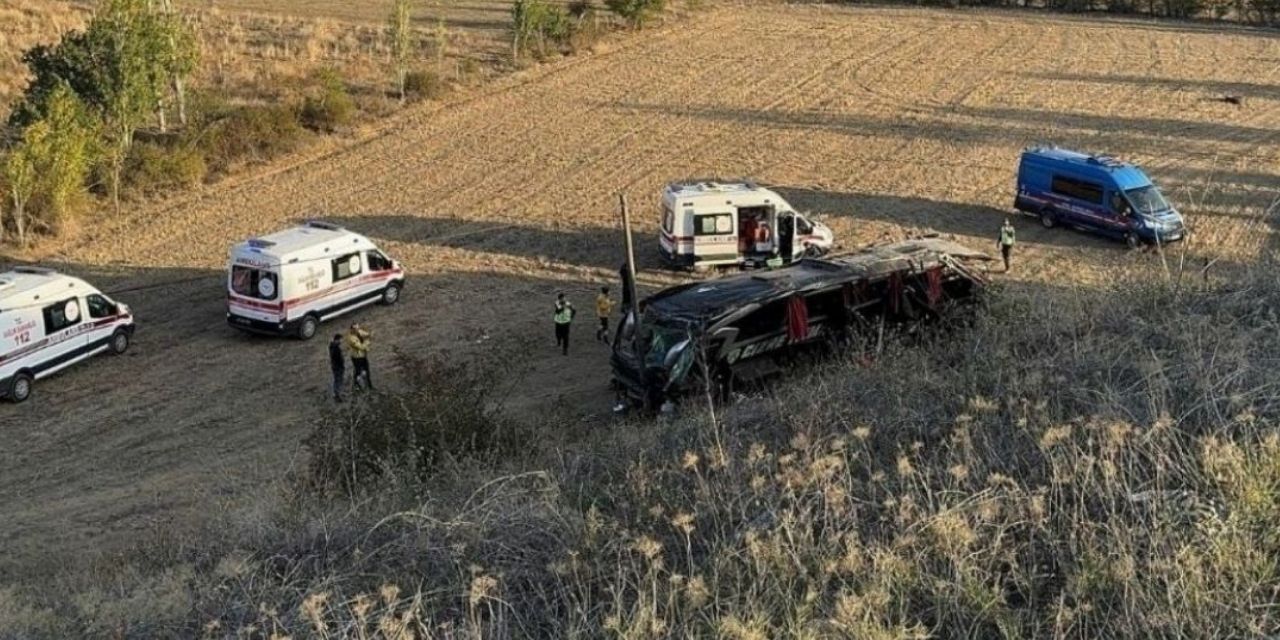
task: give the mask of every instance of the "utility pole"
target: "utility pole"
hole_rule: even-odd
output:
[[[639,303],[636,288],[636,274],[635,261],[628,203],[625,193],[619,193],[625,242],[627,279],[624,285],[627,289],[626,293],[630,301],[633,317],[638,327],[639,319]]]

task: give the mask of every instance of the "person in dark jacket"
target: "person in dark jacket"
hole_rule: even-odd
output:
[[[342,393],[345,375],[345,361],[342,347],[343,339],[343,334],[335,334],[328,347],[329,353],[329,358],[333,380],[332,383],[332,389],[334,400],[339,403],[343,402]]]

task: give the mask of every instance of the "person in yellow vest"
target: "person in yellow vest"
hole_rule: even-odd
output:
[[[1016,238],[1015,228],[1007,217],[999,233],[998,247],[1001,252],[1005,273],[1009,272],[1011,267],[1012,253]]]
[[[571,303],[567,301],[563,292],[557,295],[553,319],[555,326],[556,344],[562,348],[562,353],[567,356],[569,347],[569,339],[571,323],[576,312]]]
[[[614,302],[609,296],[609,286],[603,286],[596,298],[595,304],[599,325],[596,335],[597,340],[609,345],[609,339],[608,335],[609,327],[609,320]]]
[[[368,352],[370,347],[371,335],[369,331],[357,323],[353,323],[347,333],[345,340],[353,365],[353,376],[352,380],[353,388],[361,388],[374,389],[371,381],[368,357]]]

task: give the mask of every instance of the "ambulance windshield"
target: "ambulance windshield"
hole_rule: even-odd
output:
[[[271,272],[246,266],[234,265],[231,272],[231,291],[238,295],[268,300],[275,299],[277,292],[277,275]]]

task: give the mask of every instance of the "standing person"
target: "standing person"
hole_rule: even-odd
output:
[[[624,309],[623,313],[625,314],[626,310],[630,308],[632,303],[631,296],[631,282],[630,271],[625,261],[620,267],[619,272],[622,288],[622,305]]]
[[[1003,225],[1000,230],[998,244],[1003,259],[1004,269],[1006,273],[1010,271],[1012,253],[1016,238],[1016,234],[1015,229],[1008,218],[1006,218]]]
[[[599,322],[599,326],[596,335],[597,340],[609,345],[608,330],[609,332],[609,318],[613,306],[613,302],[609,295],[609,286],[602,286],[595,302],[596,312]]]
[[[562,348],[562,354],[568,356],[570,328],[575,311],[571,303],[565,299],[565,294],[562,292],[557,295],[553,319],[555,326],[556,344]]]
[[[771,253],[773,249],[772,246],[772,231],[767,221],[761,221],[756,229],[755,244],[755,250],[760,253]]]
[[[345,362],[342,347],[343,338],[342,334],[335,334],[328,346],[329,358],[332,375],[332,389],[334,400],[339,403],[343,402],[342,393],[342,388],[344,383],[345,371]]]
[[[370,332],[357,323],[353,323],[346,336],[346,341],[353,366],[353,388],[363,388],[373,390],[370,373],[368,358],[368,353],[370,346],[371,336]]]

